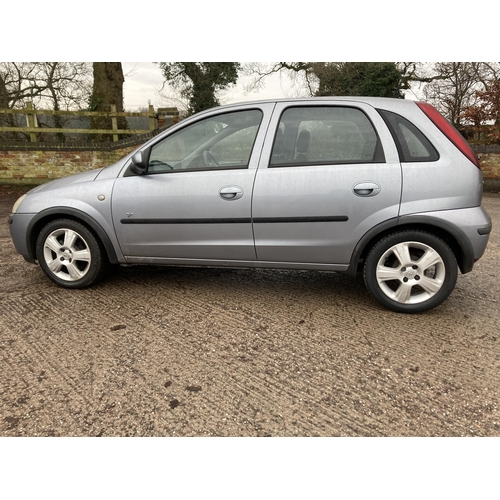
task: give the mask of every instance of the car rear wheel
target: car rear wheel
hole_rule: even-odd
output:
[[[105,269],[107,262],[106,256],[97,239],[85,226],[75,221],[67,219],[59,219],[48,223],[42,230],[37,238],[36,249],[37,258],[42,269],[49,278],[59,285],[68,288],[84,288],[96,282],[102,275]]]
[[[364,271],[365,284],[370,292],[379,303],[396,312],[415,313],[426,311],[442,303],[451,293],[456,283],[457,277],[457,264],[455,256],[447,244],[439,238],[429,233],[409,230],[391,234],[382,239],[372,248],[365,262]]]

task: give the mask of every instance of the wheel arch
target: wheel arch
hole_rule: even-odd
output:
[[[80,223],[86,226],[94,235],[103,246],[110,263],[114,264],[118,263],[116,252],[109,237],[100,224],[87,214],[77,209],[66,207],[55,207],[42,211],[34,217],[28,225],[27,236],[27,246],[30,256],[34,261],[36,258],[36,241],[39,233],[45,225],[54,220],[62,218],[72,220]]]
[[[474,262],[472,245],[463,231],[456,226],[442,219],[423,215],[421,216],[405,216],[398,219],[392,219],[381,224],[373,228],[364,235],[355,247],[347,273],[351,275],[355,275],[371,249],[380,239],[392,233],[407,230],[418,230],[427,232],[443,240],[452,250],[456,258],[460,270],[462,274],[468,273],[472,270]]]

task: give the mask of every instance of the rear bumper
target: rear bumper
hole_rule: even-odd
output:
[[[446,231],[453,236],[460,246],[464,258],[461,267],[462,273],[466,273],[471,271],[474,263],[483,256],[487,245],[492,227],[491,219],[482,206],[469,208],[420,213],[404,216],[399,219],[398,225],[410,223],[429,224],[440,228]]]

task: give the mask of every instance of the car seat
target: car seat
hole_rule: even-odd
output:
[[[308,158],[307,154],[309,149],[310,141],[310,132],[307,130],[302,130],[299,135],[297,140],[296,149],[296,155],[294,161],[296,163],[307,162]]]

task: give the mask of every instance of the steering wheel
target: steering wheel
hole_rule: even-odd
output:
[[[203,155],[203,159],[204,161],[207,166],[212,168],[219,167],[219,163],[215,157],[210,151],[206,150],[205,150],[202,155]]]

